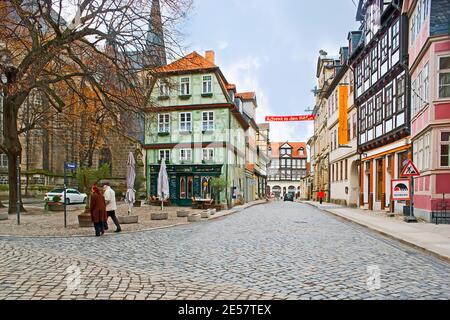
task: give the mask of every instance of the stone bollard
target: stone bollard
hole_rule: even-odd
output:
[[[188,222],[199,222],[201,221],[202,215],[198,214],[192,214],[188,216]]]
[[[179,210],[181,211],[177,211],[177,217],[181,218],[185,218],[189,216],[189,212],[184,210]]]
[[[162,220],[168,220],[168,212],[158,212],[156,213],[152,213],[151,216],[151,220],[157,220],[155,221]]]
[[[217,212],[217,210],[215,209],[210,209],[209,211],[210,215],[215,215]]]
[[[6,213],[0,213],[0,221],[3,220],[8,220],[9,215],[8,215],[7,211]]]

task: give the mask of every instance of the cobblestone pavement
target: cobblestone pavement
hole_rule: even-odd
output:
[[[0,238],[0,299],[221,299],[450,299],[450,264],[352,224],[341,221],[307,205],[277,202],[253,207],[229,217],[201,224],[187,225],[168,229],[98,238]],[[381,287],[370,292],[367,285],[369,274],[367,268],[377,266],[381,272]],[[71,266],[79,266],[81,273],[81,283],[77,289],[70,287],[72,274],[66,269]]]

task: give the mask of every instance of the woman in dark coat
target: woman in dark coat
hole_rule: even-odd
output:
[[[90,211],[92,222],[94,223],[95,233],[97,237],[98,237],[104,234],[104,226],[107,220],[106,205],[104,198],[97,186],[93,186],[91,195],[90,204]]]

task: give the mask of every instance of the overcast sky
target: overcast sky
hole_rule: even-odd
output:
[[[318,52],[322,49],[333,55],[337,55],[341,46],[347,46],[347,35],[349,31],[358,29],[358,24],[355,20],[356,8],[352,0],[204,0],[194,0],[194,7],[185,26],[186,41],[191,51],[197,51],[202,54],[209,49],[216,51],[216,64],[220,67],[228,81],[237,85],[238,91],[256,91],[259,106],[258,111],[258,121],[263,122],[266,115],[294,115],[305,114],[305,109],[314,106],[314,98],[311,91],[316,84],[315,74]],[[313,134],[312,123],[290,123],[288,124],[271,124],[271,141],[305,141]]]

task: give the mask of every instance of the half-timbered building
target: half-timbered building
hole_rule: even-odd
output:
[[[405,203],[391,202],[391,181],[399,178],[405,162],[410,156],[410,111],[408,95],[408,72],[406,60],[407,54],[406,33],[407,21],[401,13],[402,0],[387,1],[381,0],[360,0],[356,19],[361,22],[361,29],[357,32],[351,33],[349,45],[350,49],[350,62],[354,72],[355,88],[354,97],[358,112],[358,150],[361,158],[360,183],[360,205],[370,210],[380,210],[401,211]]]

